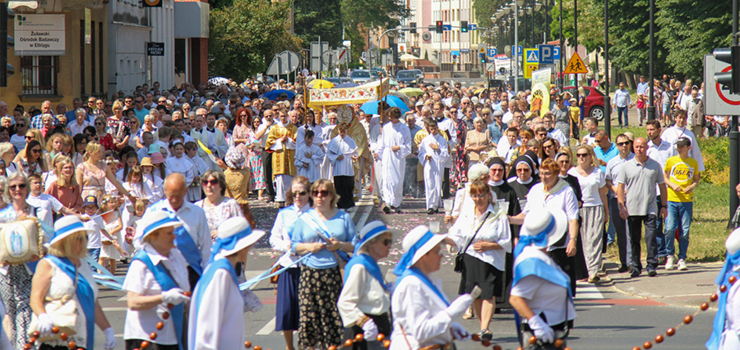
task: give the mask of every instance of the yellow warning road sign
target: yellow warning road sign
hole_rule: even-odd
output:
[[[479,53],[483,54],[484,53],[486,52],[484,47],[480,47],[479,49]]]
[[[588,69],[576,51],[573,55],[567,65],[563,73],[568,74],[584,74],[588,73]]]
[[[531,79],[532,75],[532,72],[537,70],[538,68],[538,63],[525,63],[524,66],[524,78],[527,79]]]

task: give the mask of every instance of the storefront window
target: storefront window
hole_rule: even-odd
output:
[[[21,63],[22,87],[22,94],[27,95],[57,95],[58,90],[57,73],[59,63],[58,56],[21,56]]]

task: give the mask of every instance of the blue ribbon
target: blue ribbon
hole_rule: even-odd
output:
[[[170,213],[168,217],[155,222],[151,224],[144,228],[143,233],[140,239],[141,240],[148,234],[158,226],[162,224],[173,222],[179,222],[180,220],[175,216],[171,213]]]
[[[74,230],[85,229],[84,225],[80,222],[77,222],[73,224],[62,228],[56,231],[54,235],[54,239],[61,236],[62,235]]]
[[[363,265],[371,276],[375,278],[379,282],[381,286],[385,288],[385,284],[384,279],[378,264],[373,258],[366,254],[356,254],[349,261],[345,267],[344,279],[346,283],[352,268],[356,265]]]
[[[546,228],[541,232],[534,236],[520,235],[519,241],[514,250],[513,254],[515,259],[520,255],[524,248],[534,243],[536,246],[545,247],[547,246],[547,234],[553,229],[556,224],[554,217],[551,216],[550,222]]]
[[[387,227],[385,225],[381,225],[370,231],[364,236],[356,247],[353,254],[357,255],[359,249],[363,244],[377,236],[380,233],[388,231]]]
[[[196,336],[197,332],[197,328],[199,323],[197,319],[202,300],[216,272],[220,269],[228,271],[234,282],[234,287],[238,288],[238,278],[232,265],[226,258],[222,258],[215,260],[211,260],[208,266],[205,270],[199,281],[193,297],[194,305],[193,304],[195,315],[195,320],[193,329],[189,329],[188,336],[189,348],[194,349],[197,342]],[[220,286],[216,288],[233,288],[228,286]],[[226,307],[234,307],[232,305]]]
[[[227,238],[217,238],[214,243],[211,249],[211,255],[209,261],[209,263],[214,261],[215,256],[223,249],[228,250],[234,249],[238,241],[248,236],[252,233],[251,227],[247,227],[246,229],[235,234]]]
[[[726,292],[720,293],[717,312],[714,320],[712,333],[709,339],[705,345],[708,350],[714,350],[718,349],[722,338],[722,333],[724,332],[726,316],[726,308],[727,296],[729,293],[729,288]],[[731,256],[728,254],[724,265],[715,282],[718,285],[729,285],[729,277],[734,275],[736,278],[740,277],[737,272],[733,272],[736,266],[740,265],[740,250]]]
[[[443,301],[446,306],[449,306],[450,304],[448,300],[444,294],[431,282],[427,276],[418,269],[413,267],[410,267],[403,272],[396,281],[395,286],[398,287],[403,279],[409,276],[414,276],[424,283],[426,285]]]
[[[412,266],[413,257],[418,250],[426,243],[434,237],[434,233],[427,231],[422,237],[403,254],[400,260],[395,267],[393,271],[397,276],[401,276],[404,272]]]
[[[46,258],[53,262],[57,266],[74,281],[77,277],[77,283],[76,294],[79,303],[85,315],[86,319],[87,342],[86,347],[87,350],[93,350],[94,341],[95,313],[95,298],[92,287],[84,276],[78,275],[76,272],[76,268],[72,262],[66,258],[59,257],[52,255],[47,255]]]

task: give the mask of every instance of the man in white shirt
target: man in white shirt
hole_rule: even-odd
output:
[[[687,127],[687,115],[685,110],[677,110],[675,117],[675,125],[666,129],[661,135],[661,139],[671,145],[671,156],[677,156],[678,152],[675,146],[676,142],[683,137],[688,137],[691,141],[691,148],[689,152],[689,156],[697,161],[700,172],[705,170],[703,161],[703,157],[699,148],[697,140],[694,134]]]
[[[568,137],[559,129],[554,127],[552,113],[548,112],[543,118],[542,117],[544,126],[547,131],[547,136],[552,138],[558,141],[560,145],[568,145]]]
[[[82,133],[85,128],[89,126],[93,126],[91,122],[86,121],[87,115],[86,111],[82,108],[78,108],[75,112],[74,110],[75,120],[68,120],[68,127],[70,134],[74,136],[74,135]]]
[[[506,131],[504,136],[499,141],[497,149],[497,154],[504,159],[507,164],[512,161],[511,156],[515,148],[521,146],[521,142],[519,139],[519,129],[515,126],[510,126]],[[519,123],[513,120],[512,124],[517,124]]]
[[[216,165],[211,160],[207,152],[202,148],[204,147],[211,151],[215,155],[216,146],[211,133],[206,130],[204,126],[205,124],[204,116],[196,115],[193,121],[193,127],[190,132],[190,136],[196,140],[197,151],[198,155],[205,163],[208,167],[215,170]],[[198,144],[198,140],[202,145],[202,146]]]

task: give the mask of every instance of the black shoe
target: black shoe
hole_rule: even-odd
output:
[[[491,330],[485,329],[487,330],[482,330],[479,332],[480,340],[482,341],[486,340],[488,341],[492,340],[492,333],[489,331]]]
[[[431,208],[427,210],[427,214],[429,215],[433,215],[435,211],[436,210]]]
[[[630,267],[628,266],[623,266],[625,265],[621,266],[618,270],[619,273],[624,273],[630,271]]]
[[[390,214],[391,212],[391,211],[390,207],[384,204],[383,203],[382,211],[386,214]]]
[[[395,214],[401,214],[402,212],[403,211],[399,208],[401,207],[391,207],[391,208]]]
[[[639,269],[637,269],[633,268],[631,275],[630,275],[632,278],[640,276],[641,272]]]
[[[656,269],[652,267],[648,267],[647,270],[648,276],[653,277],[655,277],[657,274]]]

